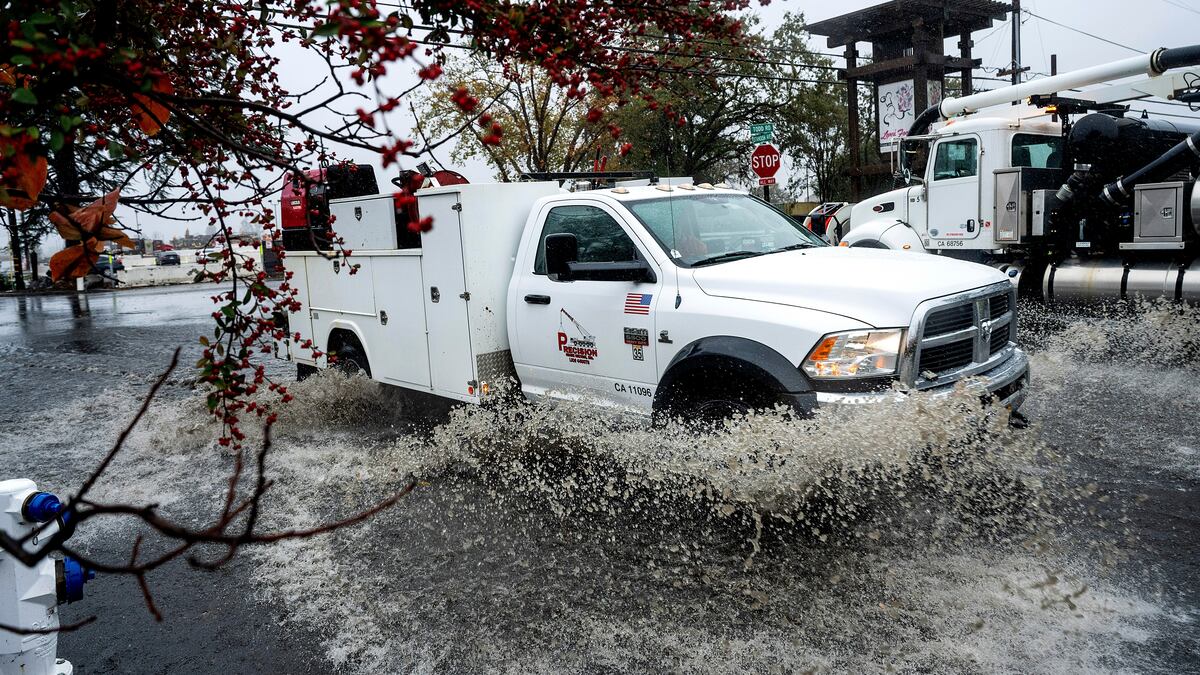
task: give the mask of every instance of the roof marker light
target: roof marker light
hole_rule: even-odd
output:
[[[701,183],[696,185],[697,188],[709,190],[715,189],[713,185],[709,183]]]
[[[629,194],[629,189],[622,187],[612,188],[612,192],[616,194]]]
[[[667,192],[671,192],[673,188],[669,185],[661,185],[661,184],[656,186],[656,189],[662,191]]]
[[[682,184],[677,186],[679,189],[686,190],[690,191],[695,189],[695,186],[690,184]]]

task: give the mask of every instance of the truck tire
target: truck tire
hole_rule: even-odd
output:
[[[310,365],[297,363],[297,381],[302,381],[317,374],[319,371],[317,367]]]
[[[341,346],[343,347],[337,352],[337,366],[340,370],[349,375],[353,375],[361,373],[367,377],[371,377],[370,365],[366,357],[355,345],[349,344]]]
[[[771,407],[773,401],[768,393],[750,383],[733,383],[717,388],[706,388],[689,392],[677,397],[664,408],[659,418],[661,423],[673,419],[679,420],[702,431],[713,431],[719,429],[727,420]]]
[[[336,361],[334,367],[346,374],[351,375],[361,373],[370,378],[371,374],[370,364],[358,338],[354,334],[347,331],[338,330],[331,334],[329,352],[336,356]]]

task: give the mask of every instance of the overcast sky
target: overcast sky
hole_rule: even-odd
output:
[[[1141,0],[1137,2],[1109,0],[1023,0],[1023,8],[1045,19],[1026,15],[1022,24],[1022,64],[1031,67],[1033,73],[1049,73],[1050,54],[1057,53],[1059,73],[1130,56],[1162,46],[1181,46],[1197,41],[1197,28],[1200,24],[1200,0]],[[788,12],[800,12],[811,23],[881,3],[869,0],[804,0],[776,1],[765,7],[754,8],[768,31],[780,25]],[[983,67],[994,70],[1006,66],[1010,59],[1011,27],[1006,20],[974,35],[974,57],[983,59]],[[285,86],[300,92],[312,86],[311,74],[323,70],[313,58],[295,49],[286,53],[281,78]],[[204,230],[203,221],[190,225],[142,215],[139,220],[145,235],[166,238],[179,235],[189,226],[193,232]],[[471,163],[457,168],[475,183],[492,180],[491,171],[482,163]],[[348,152],[345,157],[374,164],[383,190],[388,178],[396,174],[395,166],[384,172],[375,158],[363,153]],[[406,71],[389,77],[386,86],[398,90],[414,81],[413,73]],[[411,126],[411,115],[405,110],[391,119],[395,131],[407,135]],[[822,37],[811,40],[814,51],[831,52]],[[117,215],[133,225],[132,212],[122,208]],[[47,241],[47,252],[61,248],[61,242]],[[1001,86],[999,82],[978,81],[976,87]],[[449,151],[443,148],[438,157],[447,163]],[[947,43],[948,53],[957,53],[952,40]],[[1188,112],[1182,108],[1172,108],[1171,112]]]

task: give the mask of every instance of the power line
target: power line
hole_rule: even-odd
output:
[[[1021,10],[1026,14],[1046,22],[1089,37],[1111,45],[1132,51],[1136,53],[1143,54],[1149,53],[1145,50],[1140,50],[1129,46],[1088,32],[1083,30],[1045,17],[1028,10]]]
[[[1200,15],[1200,11],[1194,8],[1177,1],[1178,0],[1161,0],[1165,3],[1184,10],[1195,14]]]
[[[714,55],[698,55],[610,45],[601,46],[612,51],[693,58],[716,62],[749,63],[814,70],[841,71],[838,67],[782,61],[765,60],[742,57]],[[692,72],[719,78],[741,78],[813,84],[844,85],[844,80],[826,80],[778,75],[756,75],[716,70],[707,72],[665,67],[661,68],[639,67],[638,70],[657,70],[662,72],[685,73]],[[1106,43],[1139,53],[1147,53],[1136,49],[1023,9],[1022,13],[1032,17]],[[451,43],[431,42],[410,38],[414,43],[435,46],[470,50],[470,46]],[[755,49],[793,54],[792,50],[759,44]],[[729,45],[716,40],[691,40],[691,44]],[[377,2],[378,6],[391,7],[404,10],[413,9],[400,4]],[[985,39],[1009,24],[1010,18],[981,38]],[[447,33],[469,36],[468,32],[460,29],[444,28]],[[663,41],[672,41],[670,37],[647,35],[642,37]],[[843,55],[820,52],[809,52],[816,55],[844,58]],[[435,27],[418,25],[413,29],[433,31]],[[976,79],[1006,81],[976,75]],[[993,72],[995,68],[979,67],[984,72]]]
[[[839,71],[843,69],[833,66],[799,63],[787,61],[778,61],[712,54],[695,54],[602,44],[603,49],[611,51],[659,56],[669,56],[700,59],[706,61],[711,61],[758,64],[804,69],[832,71]],[[447,33],[469,37],[470,33],[461,29],[441,28]],[[418,24],[410,27],[417,30],[433,31],[438,29],[432,26]],[[700,40],[693,40],[692,44],[709,42]],[[723,43],[711,42],[716,45],[729,46]],[[660,39],[665,39],[658,36],[645,36]],[[420,44],[430,43],[412,40]],[[451,43],[439,43],[448,45]]]
[[[795,55],[795,50],[763,44],[759,44],[750,47],[755,50],[774,52],[790,55]],[[410,11],[415,11],[414,7],[396,3],[377,1],[376,6],[385,7]],[[688,44],[698,44],[729,47],[729,43],[721,42],[716,40],[692,39]],[[816,56],[845,59],[845,54],[829,52],[809,51]],[[642,35],[641,38],[672,42],[677,41],[667,36],[655,35]],[[459,29],[446,29],[450,32],[469,36],[469,32]],[[792,63],[786,63],[782,65],[797,67],[812,67],[817,68],[817,66],[804,66]],[[872,58],[859,55],[859,59],[865,62],[872,62]],[[826,67],[820,69],[835,69],[835,67]],[[427,27],[413,26],[417,28],[428,29]]]

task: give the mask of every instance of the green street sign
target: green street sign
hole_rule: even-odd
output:
[[[750,124],[751,143],[759,143],[768,142],[773,139],[773,123]]]

